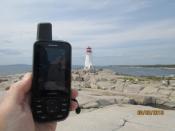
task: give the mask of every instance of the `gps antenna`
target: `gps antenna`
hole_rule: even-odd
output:
[[[40,41],[51,41],[52,39],[52,24],[50,23],[39,23],[37,29],[37,40]]]

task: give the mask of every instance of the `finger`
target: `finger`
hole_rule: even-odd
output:
[[[31,87],[32,80],[32,76],[31,73],[26,73],[28,74],[25,74],[23,78],[21,79],[23,80],[17,81],[19,82],[13,84],[10,88],[9,93],[12,97],[12,99],[16,100],[20,100],[24,99],[24,97],[29,91]]]
[[[20,90],[24,92],[22,93],[28,93],[31,87],[32,81],[32,73],[26,73],[22,79],[22,85]]]
[[[78,96],[78,91],[76,89],[72,89],[71,94],[71,98],[74,99]]]
[[[70,110],[72,111],[76,110],[78,106],[77,102],[73,101],[71,101]]]
[[[10,88],[12,90],[19,90],[23,92],[24,93],[26,93],[30,90],[31,86],[32,78],[32,74],[30,73],[26,73],[21,80],[13,84]]]
[[[37,123],[36,121],[36,130],[39,131],[55,131],[56,130],[57,122],[53,122],[43,123],[45,124],[41,123]]]

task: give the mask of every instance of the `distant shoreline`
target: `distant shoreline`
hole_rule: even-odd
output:
[[[175,64],[171,64],[173,65],[109,65],[105,67],[111,66],[110,67],[118,66],[125,67],[143,67],[148,68],[146,67],[153,68],[170,68],[175,69]]]
[[[169,70],[174,69],[175,69],[175,67],[165,67],[162,69],[171,69]]]
[[[171,68],[175,68],[175,64],[155,64],[151,65],[96,65],[94,66],[101,67],[117,66],[130,67],[164,67]],[[32,65],[28,64],[13,64],[11,65],[0,65],[0,67],[6,67],[21,66],[25,66],[32,67]],[[82,67],[85,65],[72,65],[72,67]]]
[[[109,69],[116,73],[117,74],[133,76],[157,76],[155,77],[159,76],[161,77],[168,76],[175,76],[175,65],[114,65],[102,66],[94,65],[95,69]],[[0,65],[0,76],[2,76],[18,74],[26,72],[32,71],[32,65],[19,64],[17,65]],[[83,69],[83,65],[72,65],[72,70],[81,69]]]

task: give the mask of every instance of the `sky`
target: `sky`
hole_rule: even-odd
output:
[[[0,65],[21,64],[32,64],[33,44],[36,40],[36,34],[37,24],[41,22],[51,22],[53,30],[53,40],[65,40],[72,44],[72,58],[73,65],[83,65],[85,57],[85,50],[87,46],[92,47],[93,53],[93,61],[94,65],[122,65],[155,64],[175,64],[175,0],[68,0],[66,1],[56,0],[0,0]]]

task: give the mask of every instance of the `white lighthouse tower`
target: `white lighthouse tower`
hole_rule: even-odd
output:
[[[92,48],[91,47],[87,47],[86,50],[85,63],[84,69],[87,70],[93,70],[92,56]]]

